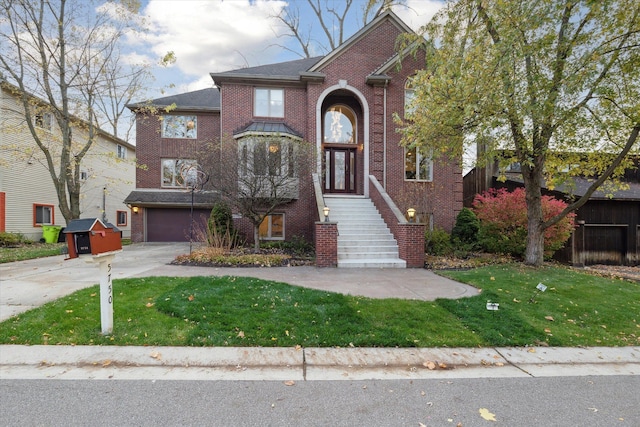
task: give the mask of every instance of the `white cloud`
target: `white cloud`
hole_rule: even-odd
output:
[[[446,3],[442,0],[407,0],[406,6],[395,6],[393,9],[394,13],[416,32],[423,26],[427,24],[433,17]]]
[[[268,16],[278,13],[287,3],[280,0],[248,0],[218,1],[194,0],[186,1],[150,0],[142,13],[148,16],[151,32],[147,38],[155,55],[159,57],[172,50],[178,59],[175,65],[187,76],[201,78],[210,72],[223,71],[250,65],[259,65],[270,56],[268,49],[275,36],[273,22]]]

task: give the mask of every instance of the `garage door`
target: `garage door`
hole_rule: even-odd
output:
[[[602,264],[622,265],[626,252],[627,226],[604,225],[600,226],[596,225],[587,225],[585,231],[585,265]]]
[[[151,242],[185,242],[190,240],[190,226],[191,222],[190,209],[146,209],[146,241]],[[211,211],[208,209],[194,209],[193,214],[193,241],[198,241],[198,235],[204,230]]]

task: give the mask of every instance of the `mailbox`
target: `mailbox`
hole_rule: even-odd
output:
[[[80,255],[86,254],[97,255],[120,250],[122,249],[121,234],[120,230],[116,227],[109,223],[103,223],[99,218],[87,218],[71,220],[63,232],[66,236],[69,258],[76,258]]]

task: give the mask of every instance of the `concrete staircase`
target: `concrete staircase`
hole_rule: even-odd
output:
[[[406,268],[406,261],[399,258],[397,243],[372,201],[368,198],[352,196],[338,196],[324,195],[325,204],[330,208],[329,220],[338,223],[338,267]]]

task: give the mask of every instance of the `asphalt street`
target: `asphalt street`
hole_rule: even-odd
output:
[[[0,423],[5,426],[225,426],[422,426],[576,426],[603,427],[640,425],[640,376],[590,376],[580,377],[457,379],[441,380],[285,381],[108,381],[0,380]]]

